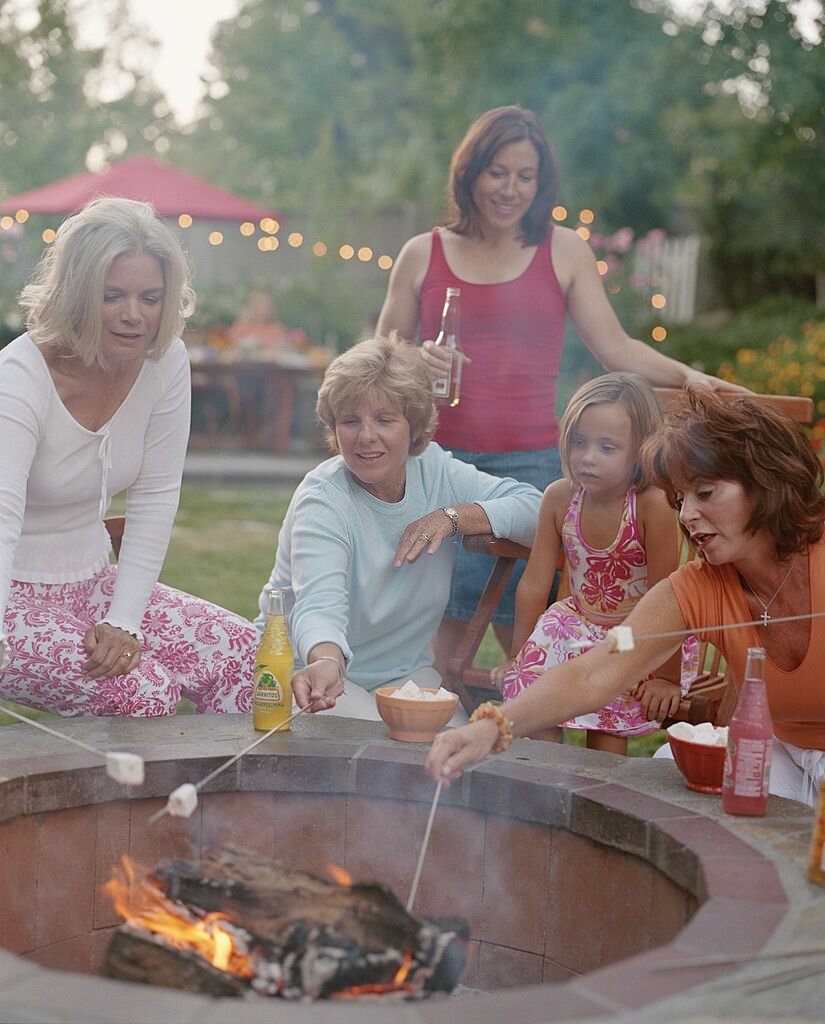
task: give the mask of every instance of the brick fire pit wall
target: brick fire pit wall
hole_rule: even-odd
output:
[[[197,856],[200,850],[230,841],[324,875],[330,862],[345,866],[356,880],[382,882],[406,900],[434,789],[421,767],[427,747],[390,742],[382,725],[335,719],[300,719],[291,736],[271,739],[205,788],[193,818],[146,822],[180,783],[199,780],[251,741],[249,718],[218,716],[145,721],[111,720],[60,721],[57,728],[102,749],[133,749],[147,758],[147,783],[131,796],[106,776],[98,759],[22,725],[3,728],[0,761],[0,947],[0,1020],[53,1021],[286,1021],[298,1024],[399,1021],[410,1024],[558,1021],[608,1017],[653,1020],[681,998],[718,1000],[747,969],[733,963],[678,967],[678,961],[706,954],[747,955],[802,941],[801,927],[821,936],[825,913],[825,891],[805,882],[803,866],[811,812],[792,802],[773,800],[769,819],[723,822],[718,799],[687,792],[675,766],[523,741],[443,793],[415,909],[418,914],[458,914],[470,919],[472,939],[463,985],[490,993],[478,997],[391,1005],[382,1003],[296,1005],[257,998],[232,1003],[96,978],[117,919],[100,887],[123,852],[150,868],[167,858]]]

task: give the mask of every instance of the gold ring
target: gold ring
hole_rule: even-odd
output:
[[[131,652],[126,652],[121,655],[121,658],[125,658],[129,661],[133,656]]]
[[[423,533],[417,538],[425,543],[429,543],[432,539],[430,535],[425,533]]]

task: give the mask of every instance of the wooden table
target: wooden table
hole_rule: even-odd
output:
[[[299,383],[311,379],[317,387],[323,376],[323,370],[312,366],[291,366],[268,360],[210,358],[191,361],[193,408],[197,405],[204,413],[205,430],[193,432],[190,442],[194,447],[204,446],[261,451],[289,452],[292,437],[292,420]]]

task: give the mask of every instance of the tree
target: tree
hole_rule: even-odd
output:
[[[809,26],[803,35],[792,0],[741,1],[735,6],[707,3],[694,30],[701,35],[709,89],[728,105],[736,104],[738,118],[728,118],[723,131],[714,132],[718,152],[708,155],[703,169],[706,184],[702,220],[714,246],[717,268],[727,293],[737,305],[778,289],[808,292],[817,276],[819,302],[825,306],[825,64],[822,43],[825,15],[821,4],[811,6]]]
[[[23,30],[8,14],[0,16],[0,79],[4,83],[0,99],[0,136],[5,154],[0,173],[0,193],[12,194],[85,169],[89,153],[96,146],[101,160],[155,143],[173,128],[172,116],[159,90],[126,54],[128,50],[151,45],[131,28],[122,1],[111,4],[108,13],[110,22],[106,45],[99,48],[79,48],[71,9],[66,0],[38,0],[37,21],[31,30]],[[114,95],[104,100],[107,91]]]

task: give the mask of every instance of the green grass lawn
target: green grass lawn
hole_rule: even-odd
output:
[[[289,487],[258,484],[219,486],[198,483],[184,485],[169,549],[160,578],[162,582],[202,597],[250,618],[256,614],[258,595],[272,568],[279,529],[292,493]],[[484,640],[477,659],[479,665],[492,667],[504,658],[491,629]],[[648,756],[663,742],[664,733],[630,740],[630,755]],[[566,742],[583,743],[583,732],[567,730]],[[0,725],[8,724],[14,720],[0,713]],[[41,717],[37,712],[16,708],[33,717]],[[123,509],[115,506],[113,513]]]

